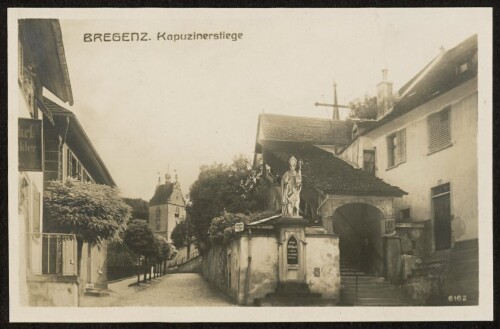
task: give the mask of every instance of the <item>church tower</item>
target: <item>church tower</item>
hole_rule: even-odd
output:
[[[171,175],[167,173],[165,177],[164,185],[159,181],[154,194],[149,203],[149,225],[155,234],[165,237],[170,243],[172,231],[179,222],[186,217],[186,211],[185,209],[186,203],[176,174],[175,181],[171,182]]]

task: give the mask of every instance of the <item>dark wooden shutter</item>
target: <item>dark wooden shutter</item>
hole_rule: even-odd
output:
[[[429,151],[435,151],[446,146],[451,142],[450,115],[450,107],[448,107],[443,110],[437,113],[429,115],[428,119],[429,143]]]

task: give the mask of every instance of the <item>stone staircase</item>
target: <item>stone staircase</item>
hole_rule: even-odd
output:
[[[349,261],[343,260],[340,265],[341,281],[342,292],[341,290],[341,305],[346,306],[408,306],[415,305],[414,301],[399,287],[388,282],[383,277],[367,274],[361,271]]]
[[[298,283],[290,282],[288,283],[283,283],[279,284],[275,292],[269,294],[264,298],[258,299],[253,302],[257,306],[335,306],[338,301],[330,299],[322,298],[321,293],[311,293],[306,283]]]
[[[421,303],[428,305],[477,305],[479,294],[479,268],[477,240],[469,240],[471,241],[457,242],[453,248],[435,252],[431,255],[423,259],[422,263],[418,264],[413,271],[405,284],[408,289],[416,299],[422,299]]]
[[[87,284],[84,291],[84,295],[87,296],[100,297],[105,296],[109,296],[109,291],[106,283],[96,283],[92,284]]]
[[[477,240],[469,240],[471,241],[457,242],[451,252],[447,275],[443,286],[444,294],[448,304],[455,305],[478,305],[479,299],[479,257]]]

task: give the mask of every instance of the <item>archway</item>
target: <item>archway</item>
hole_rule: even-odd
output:
[[[382,211],[376,207],[365,203],[348,203],[337,208],[333,214],[332,223],[333,232],[340,236],[340,262],[355,267],[367,273],[383,274],[383,242],[382,237],[384,233],[385,217]]]

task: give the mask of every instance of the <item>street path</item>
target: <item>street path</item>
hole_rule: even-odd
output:
[[[87,296],[80,297],[80,306],[98,307],[117,306],[170,306],[174,307],[195,306],[205,307],[206,306],[236,306],[226,295],[210,287],[200,274],[192,273],[172,273],[160,278],[152,279],[150,283],[141,283],[140,286],[127,286],[130,284],[136,282],[136,278],[131,278],[109,284],[108,288],[110,292],[110,296],[97,297]]]

